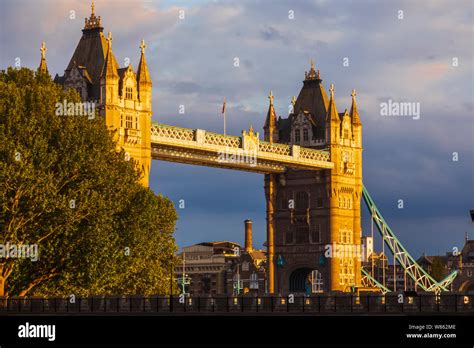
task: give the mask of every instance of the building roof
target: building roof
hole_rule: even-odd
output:
[[[310,113],[314,119],[315,124],[319,126],[324,126],[325,122],[325,117],[327,113],[329,104],[329,100],[324,87],[323,87],[319,72],[315,72],[314,65],[312,62],[310,71],[305,74],[305,79],[303,82],[303,86],[296,100],[294,108],[294,113],[297,114],[301,111],[306,111]]]
[[[262,250],[253,250],[249,252],[249,255],[253,258],[251,259],[258,260],[266,260],[266,252]]]
[[[304,112],[309,118],[314,128],[319,127],[325,130],[326,124],[326,117],[329,105],[329,99],[327,95],[318,71],[315,70],[313,61],[312,63],[310,71],[305,73],[305,79],[303,82],[303,86],[294,102],[293,113],[287,118],[278,118],[277,125],[279,137],[279,142],[286,143],[290,142],[291,137],[290,137],[292,121],[300,112]]]

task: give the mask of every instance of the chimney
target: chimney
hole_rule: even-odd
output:
[[[252,220],[247,219],[246,221],[245,219],[245,251],[248,252],[253,251],[252,240]]]

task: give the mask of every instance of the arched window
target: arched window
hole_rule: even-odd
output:
[[[321,226],[320,224],[316,224],[316,225],[312,227],[311,234],[311,243],[320,243],[321,239]]]
[[[300,129],[298,128],[296,129],[295,130],[295,142],[298,142],[299,143],[301,139],[300,138]]]
[[[126,87],[126,99],[133,99],[133,91],[132,87]]]
[[[307,192],[305,191],[301,191],[296,193],[296,209],[305,209],[309,208],[309,197]]]
[[[309,243],[309,228],[306,226],[296,227],[296,243],[299,244],[305,244]]]
[[[256,273],[252,273],[250,276],[250,281],[249,288],[252,289],[257,289],[259,288],[258,279],[258,274]]]
[[[126,128],[131,129],[133,128],[133,119],[132,115],[128,114],[126,116]]]
[[[317,270],[313,270],[309,275],[309,279],[308,279],[311,285],[311,292],[314,293],[318,293],[323,292],[323,280],[321,272]]]
[[[304,128],[303,131],[303,139],[304,141],[308,141],[309,139],[309,132],[307,128]]]

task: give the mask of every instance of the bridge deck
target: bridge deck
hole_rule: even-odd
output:
[[[333,168],[334,164],[330,160],[330,156],[328,150],[316,150],[293,145],[266,142],[258,140],[258,133],[254,134],[252,128],[249,132],[243,131],[240,137],[214,133],[198,129],[183,128],[159,124],[153,124],[151,130],[152,159],[191,164],[201,165],[261,173],[283,173],[287,167],[294,168],[316,170]]]

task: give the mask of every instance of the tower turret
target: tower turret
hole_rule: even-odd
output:
[[[361,123],[357,107],[356,100],[356,93],[355,89],[353,89],[351,94],[352,98],[352,105],[350,110],[350,114],[352,126],[353,141],[354,139],[356,147],[361,147],[362,145],[362,123]]]
[[[139,99],[142,104],[144,109],[151,110],[151,103],[152,83],[148,69],[145,56],[145,50],[146,46],[143,38],[140,45],[141,54],[137,72],[137,77],[138,87]]]
[[[340,135],[340,119],[338,114],[335,100],[334,95],[334,86],[335,85],[331,84],[330,89],[330,98],[326,120],[326,142],[329,144],[335,144],[338,142]]]
[[[273,104],[274,98],[274,97],[271,90],[268,97],[270,102],[264,127],[264,139],[265,141],[269,141],[270,143],[277,142],[278,142],[278,134],[276,129],[276,125],[277,119]]]
[[[109,104],[113,104],[118,102],[118,94],[119,76],[117,70],[118,68],[114,59],[112,51],[112,33],[109,31],[107,39],[108,44],[107,53],[104,64],[101,74],[100,87],[101,85],[101,105]]]

